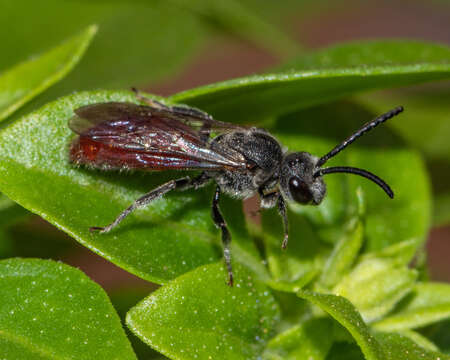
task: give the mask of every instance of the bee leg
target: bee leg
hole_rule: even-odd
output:
[[[158,101],[145,96],[141,95],[141,93],[137,88],[133,87],[131,89],[135,94],[136,98],[141,101],[144,102],[150,106],[157,109],[162,109],[170,111],[170,107],[169,107]]]
[[[261,201],[261,208],[272,208],[277,205],[279,213],[281,217],[283,222],[284,236],[282,244],[282,248],[285,249],[288,243],[288,223],[287,210],[285,201],[282,196],[278,191],[275,191],[265,194],[261,187],[258,191]]]
[[[288,223],[287,210],[285,201],[281,195],[279,195],[277,203],[278,207],[278,211],[281,217],[282,217],[284,232],[284,236],[282,244],[282,249],[286,249],[288,242],[288,227],[289,229]]]
[[[177,180],[178,182],[176,188],[178,190],[185,190],[190,189],[192,188],[197,189],[207,184],[211,179],[211,178],[206,172],[202,172],[201,174],[191,179],[188,177],[182,178]]]
[[[220,197],[220,188],[218,185],[214,194],[212,205],[212,217],[214,222],[217,227],[221,229],[222,234],[222,238],[224,257],[228,273],[229,278],[228,285],[233,287],[233,276],[231,262],[231,255],[230,248],[231,236],[228,229],[224,219],[221,213],[218,205]]]
[[[175,189],[181,189],[183,190],[192,187],[197,188],[209,181],[209,177],[203,173],[196,178],[192,179],[188,177],[181,178],[176,180],[172,180],[160,186],[139,198],[130,206],[117,216],[117,218],[110,224],[105,227],[91,227],[89,231],[98,231],[101,233],[106,233],[110,231],[115,227],[128,215],[136,209],[146,206],[154,200],[161,197],[168,192]]]

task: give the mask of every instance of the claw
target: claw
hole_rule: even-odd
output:
[[[287,247],[288,241],[288,236],[286,235],[283,240],[282,244],[282,248],[284,251]]]
[[[227,284],[228,286],[233,287],[233,275],[231,272],[229,275],[229,280]]]

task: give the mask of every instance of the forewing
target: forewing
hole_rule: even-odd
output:
[[[164,169],[177,168],[219,169],[224,167],[245,169],[246,165],[244,157],[238,152],[215,145],[211,145],[202,134],[191,127],[188,121],[181,121],[182,116],[166,110],[126,103],[101,103],[82,107],[75,110],[76,116],[70,120],[70,128],[81,136],[71,147],[71,160],[77,163],[85,163],[95,167]]]
[[[75,132],[80,134],[97,124],[107,121],[116,122],[131,119],[147,119],[151,116],[158,116],[162,118],[175,120],[190,127],[192,131],[203,133],[212,131],[219,133],[246,129],[246,127],[216,120],[208,114],[197,109],[186,106],[179,106],[167,107],[161,104],[161,107],[155,107],[139,105],[133,103],[121,102],[109,102],[84,106],[75,110],[76,115],[69,122],[69,127]]]

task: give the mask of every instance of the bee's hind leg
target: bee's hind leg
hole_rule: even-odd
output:
[[[110,224],[104,227],[91,227],[89,231],[98,231],[101,233],[107,233],[117,226],[123,219],[136,209],[144,207],[156,199],[161,197],[170,191],[175,189],[184,190],[190,188],[197,188],[207,183],[210,179],[208,175],[204,172],[192,179],[189,177],[185,177],[167,182],[154,189],[148,193],[139,198],[131,205],[117,216],[117,218]]]
[[[264,195],[263,189],[259,189],[259,193],[261,201],[261,208],[273,208],[277,204],[278,212],[282,219],[283,224],[284,234],[282,245],[282,249],[286,249],[288,242],[289,233],[288,228],[288,220],[286,203],[283,197],[278,191],[274,191]]]

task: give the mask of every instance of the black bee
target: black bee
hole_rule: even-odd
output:
[[[217,183],[212,202],[212,218],[217,227],[221,229],[224,255],[229,277],[229,286],[233,284],[230,248],[231,236],[219,208],[219,200],[222,192],[239,199],[246,199],[256,194],[260,196],[261,208],[277,207],[284,226],[284,238],[281,247],[286,248],[288,241],[288,223],[286,202],[320,205],[326,193],[326,186],[323,180],[323,175],[341,172],[359,175],[371,180],[383,189],[391,199],[394,195],[390,187],[379,177],[365,170],[352,167],[322,167],[326,162],[366,132],[403,111],[403,107],[398,107],[367,123],[324,156],[317,157],[307,152],[285,152],[278,141],[267,131],[253,127],[244,127],[215,120],[209,115],[199,110],[185,106],[167,106],[151,99],[138,97],[147,102],[146,106],[120,102],[99,103],[78,108],[70,122],[70,128],[79,135],[71,145],[70,159],[73,163],[106,170],[124,169],[155,170],[177,169],[182,170],[201,170],[200,175],[192,178],[187,176],[162,184],[137,200],[106,227],[91,227],[91,231],[109,232],[134,210],[144,206],[172,190],[198,189],[213,180]]]

